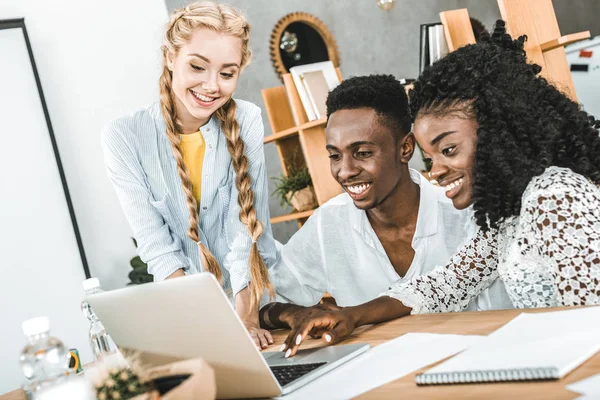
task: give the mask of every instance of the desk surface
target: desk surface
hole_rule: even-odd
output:
[[[551,382],[482,384],[429,387],[417,387],[414,381],[415,375],[430,367],[416,371],[402,378],[375,389],[359,397],[359,399],[398,399],[401,393],[402,398],[413,399],[427,398],[462,399],[493,399],[522,398],[573,399],[579,396],[565,389],[565,385],[572,383],[600,372],[600,352],[562,379]],[[366,342],[374,346],[409,332],[419,332],[484,335],[496,330],[521,312],[545,312],[558,309],[538,309],[534,310],[511,310],[421,315],[411,316],[382,324],[360,328],[346,343]],[[19,390],[0,396],[0,400],[26,400],[23,392]],[[275,344],[269,349],[277,349],[285,338],[287,331],[274,332]],[[321,341],[309,340],[305,343],[310,347],[320,345]]]
[[[526,383],[501,383],[418,387],[415,383],[415,376],[430,367],[419,370],[395,381],[375,389],[359,397],[359,399],[396,399],[400,397],[408,399],[501,399],[520,398],[535,399],[573,399],[580,396],[565,389],[565,385],[572,383],[600,372],[600,352],[564,378],[558,381]],[[418,315],[401,318],[387,323],[360,328],[345,344],[365,342],[375,346],[409,332],[421,332],[455,334],[474,334],[485,335],[497,329],[522,312],[545,312],[559,309],[536,309],[534,310],[511,310],[476,312]],[[287,332],[274,332],[275,348],[279,347],[285,338]],[[310,340],[306,342],[312,347],[319,342]]]

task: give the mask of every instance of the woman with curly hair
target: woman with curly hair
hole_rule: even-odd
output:
[[[492,35],[484,34],[479,43],[458,49],[423,72],[410,94],[415,137],[432,164],[431,175],[443,187],[456,208],[462,209],[473,205],[479,232],[449,263],[411,281],[395,284],[377,299],[359,306],[321,313],[307,320],[288,336],[286,346],[294,355],[298,346],[308,334],[319,336],[329,332],[327,343],[346,337],[358,326],[385,321],[410,314],[460,311],[499,276],[503,280],[514,306],[522,308],[600,304],[600,152],[599,123],[539,74],[541,67],[527,62],[523,44],[525,37],[514,40],[506,33],[503,21],[498,21]]]

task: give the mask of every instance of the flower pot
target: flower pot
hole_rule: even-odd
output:
[[[147,377],[153,381],[157,389],[160,393],[160,400],[185,400],[189,399],[200,400],[211,400],[216,398],[216,383],[213,369],[201,358],[196,358],[177,362],[149,369],[145,373]]]
[[[307,187],[294,193],[291,197],[289,192],[287,197],[290,202],[296,211],[300,212],[316,208],[318,204],[317,203],[312,186]]]
[[[146,393],[129,398],[128,400],[160,400],[160,397],[159,392],[155,391],[151,391],[153,392]]]

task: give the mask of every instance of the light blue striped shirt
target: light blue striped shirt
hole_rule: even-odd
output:
[[[166,135],[166,129],[159,102],[148,107],[110,122],[103,128],[102,141],[107,172],[117,194],[126,217],[134,233],[138,246],[137,251],[155,280],[163,280],[181,267],[187,274],[197,273],[203,270],[198,246],[187,235],[189,227],[189,212],[171,145]],[[218,120],[213,116],[206,125],[200,128],[206,143],[206,149],[203,164],[202,188],[199,212],[199,229],[200,239],[214,255],[223,271],[223,288],[234,296],[247,285],[250,279],[248,263],[251,240],[246,227],[239,219],[238,191],[235,185],[235,176],[230,155]],[[258,240],[259,249],[268,267],[276,262],[277,254],[269,218],[267,178],[263,148],[264,129],[259,107],[246,101],[236,100],[237,116],[249,163],[249,172],[255,196],[254,203],[258,219],[264,224],[264,232]]]

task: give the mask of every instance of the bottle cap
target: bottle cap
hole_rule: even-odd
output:
[[[36,317],[23,321],[22,325],[22,329],[25,335],[28,336],[38,335],[42,333],[48,332],[50,330],[50,326],[48,317]]]
[[[82,284],[84,291],[87,291],[96,288],[100,287],[100,283],[98,278],[90,278],[83,281]]]

